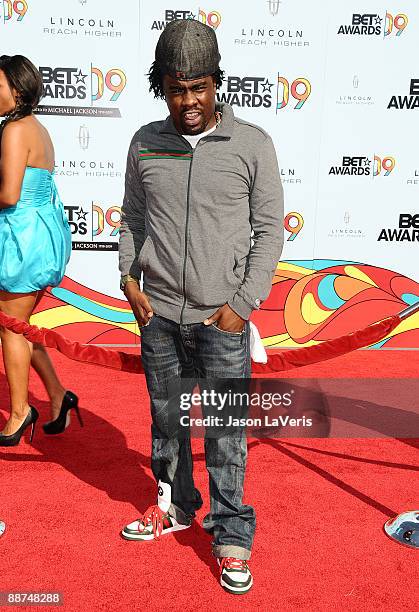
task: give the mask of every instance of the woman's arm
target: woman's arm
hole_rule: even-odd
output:
[[[1,142],[0,177],[0,208],[5,208],[16,205],[20,197],[22,182],[26,167],[29,153],[29,146],[25,134],[25,126],[19,121],[15,122],[11,122],[5,126],[2,137]]]

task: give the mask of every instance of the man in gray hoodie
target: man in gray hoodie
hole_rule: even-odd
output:
[[[141,517],[124,528],[121,535],[130,540],[152,540],[161,535],[189,527],[203,500],[194,485],[190,439],[188,435],[174,436],[170,433],[169,399],[174,379],[199,377],[206,380],[251,378],[249,316],[269,294],[273,275],[283,247],[283,196],[275,150],[271,138],[263,129],[235,117],[229,104],[216,104],[216,89],[223,83],[217,41],[213,29],[195,20],[177,20],[168,24],[157,42],[155,60],[149,74],[150,88],[154,95],[165,99],[170,113],[168,119],[143,126],[133,137],[128,155],[120,237],[120,259],[121,285],[141,329],[141,351],[151,403],[152,425],[152,469],[158,484],[158,500]],[[255,510],[242,502],[247,453],[246,436],[242,429],[231,435],[225,432],[205,437],[205,455],[210,484],[210,513],[204,518],[204,527],[213,534],[213,553],[220,565],[220,584],[231,593],[245,593],[252,587],[253,579],[248,566],[255,528]],[[143,290],[139,287],[143,274]]]

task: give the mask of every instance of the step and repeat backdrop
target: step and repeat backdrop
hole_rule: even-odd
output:
[[[151,97],[146,75],[153,60],[156,41],[167,23],[174,19],[197,19],[210,25],[217,33],[225,78],[217,99],[232,105],[236,115],[266,129],[275,141],[285,192],[284,251],[275,276],[270,296],[252,316],[267,347],[287,347],[313,344],[346,333],[388,316],[419,300],[419,152],[415,141],[419,123],[419,71],[417,64],[419,29],[419,4],[413,0],[255,0],[203,0],[199,2],[128,0],[119,3],[109,0],[0,0],[0,29],[3,54],[23,54],[30,58],[41,71],[45,93],[36,114],[51,132],[56,152],[56,179],[73,233],[73,254],[61,286],[48,291],[32,321],[80,341],[112,345],[137,344],[139,330],[119,288],[117,253],[126,156],[130,139],[140,125],[167,116],[166,104]],[[419,348],[419,314],[405,321],[375,348]]]

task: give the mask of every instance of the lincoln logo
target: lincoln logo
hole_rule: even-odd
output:
[[[90,137],[88,128],[84,125],[81,125],[79,129],[78,139],[79,141],[80,148],[83,150],[87,150],[89,145]]]
[[[282,0],[268,0],[268,5],[270,14],[273,16],[277,15],[278,14],[280,2]]]

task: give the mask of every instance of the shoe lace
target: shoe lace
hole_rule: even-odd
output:
[[[247,562],[244,560],[239,559],[230,557],[225,557],[221,559],[220,568],[220,573],[225,569],[229,569],[241,571],[245,571],[248,569]]]
[[[164,523],[163,522],[167,515],[167,513],[163,512],[158,505],[151,505],[145,512],[140,519],[140,523],[146,527],[150,525],[153,533],[156,539],[158,539],[162,532],[164,527]]]

